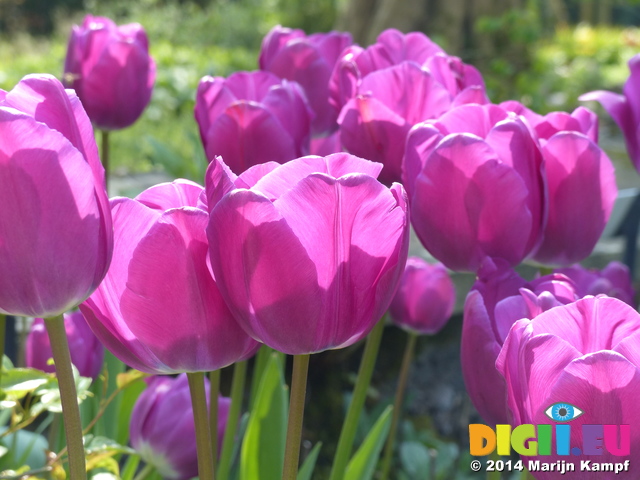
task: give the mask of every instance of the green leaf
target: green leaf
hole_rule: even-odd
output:
[[[7,355],[3,355],[2,362],[2,368],[4,372],[14,369],[14,366],[10,359]]]
[[[297,480],[311,480],[311,479],[319,453],[322,446],[322,442],[318,442],[314,447],[306,458],[303,464],[298,473]]]
[[[137,372],[143,375],[134,380],[129,381],[123,391],[119,394],[120,400],[117,419],[118,424],[116,440],[122,444],[126,444],[129,439],[129,424],[132,411],[137,400],[141,393],[146,389],[147,385],[143,380],[144,376],[148,375],[141,372]]]
[[[46,439],[42,436],[32,432],[24,430],[19,430],[16,432],[9,434],[0,440],[0,446],[7,449],[4,456],[0,457],[0,470],[11,469],[15,470],[26,465],[33,469],[43,467],[47,462],[46,452],[48,445]]]
[[[403,470],[413,479],[424,478],[431,470],[431,464],[432,460],[428,450],[422,443],[414,441],[409,441],[401,443],[400,447],[400,458]]]
[[[282,362],[277,354],[272,354],[264,370],[254,405],[250,415],[249,421],[241,450],[240,467],[240,480],[269,479],[282,478],[284,453],[287,427],[288,407],[287,391],[284,381]]]
[[[33,392],[41,386],[46,384],[54,379],[53,375],[41,371],[36,369],[26,368],[18,368],[3,372],[0,382],[0,387],[6,395],[6,400],[12,400],[16,401],[21,399],[28,394]]]
[[[129,447],[124,446],[109,438],[101,436],[86,435],[83,440],[85,448],[85,454],[87,455],[107,452],[136,454],[136,451]]]
[[[31,414],[35,416],[45,410],[55,413],[62,413],[62,407],[60,397],[60,393],[57,379],[50,377],[48,381],[33,391],[34,395],[40,396],[39,401],[35,403],[31,409]],[[74,379],[76,386],[77,400],[79,404],[86,399],[89,394],[89,389],[91,385],[92,379],[85,377],[81,377],[76,367],[72,365]]]
[[[122,470],[121,476],[121,480],[133,480],[135,476],[138,466],[140,462],[140,457],[137,455],[130,455],[127,459]]]
[[[373,476],[378,460],[380,453],[385,442],[390,429],[392,406],[389,406],[384,410],[355,454],[350,461],[347,467],[344,478],[351,480],[370,480]]]

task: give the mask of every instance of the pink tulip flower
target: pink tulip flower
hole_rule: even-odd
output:
[[[537,261],[547,265],[567,266],[582,260],[589,256],[601,236],[612,210],[617,194],[614,166],[607,155],[597,144],[598,130],[597,115],[581,106],[571,114],[564,112],[553,112],[543,117],[536,114],[514,102],[505,102],[502,107],[517,110],[527,119],[535,131],[540,145],[545,164],[549,205],[547,222],[542,235],[542,241],[532,257]]]
[[[352,44],[352,38],[349,33],[341,32],[318,33],[307,36],[302,30],[285,28],[279,25],[271,30],[263,40],[259,60],[260,69],[272,72],[279,77],[299,83],[304,90],[308,101],[315,114],[312,124],[312,133],[317,134],[329,133],[337,129],[337,111],[329,103],[329,79],[335,64],[343,50]]]
[[[282,165],[270,164],[256,166],[236,178],[219,158],[210,164],[206,179],[207,200],[210,216],[207,233],[209,239],[211,266],[222,294],[236,318],[249,335],[275,349],[288,354],[307,354],[351,345],[366,336],[388,308],[406,263],[409,227],[405,192],[400,184],[386,188],[376,180],[382,166],[347,154],[334,154],[323,158],[312,156],[300,158]]]
[[[478,279],[465,300],[461,350],[461,356],[463,375],[467,391],[474,405],[484,420],[492,425],[508,423],[505,384],[503,379],[495,368],[495,362],[511,326],[517,321],[523,318],[532,318],[553,307],[569,303],[578,299],[575,286],[571,280],[560,274],[545,275],[528,283],[503,261],[486,260],[478,273]]]
[[[111,267],[102,284],[80,308],[92,329],[107,349],[129,366],[148,373],[172,373],[216,370],[253,355],[258,346],[236,323],[219,293],[216,279],[211,275],[206,263],[208,245],[205,230],[208,220],[208,213],[195,207],[204,188],[192,182],[179,180],[172,183],[161,184],[144,191],[134,199],[116,198],[111,200],[115,236],[114,257]]]
[[[528,457],[550,463],[569,459],[579,465],[581,461],[602,462],[623,462],[640,449],[640,416],[637,404],[640,386],[640,314],[623,301],[603,296],[585,298],[571,304],[553,308],[532,319],[521,319],[511,328],[495,365],[506,381],[511,424],[515,426],[523,424],[557,424],[549,407],[559,403],[568,404],[580,410],[581,414],[565,420],[565,424],[570,426],[570,446],[573,454],[560,455],[555,442],[549,455]],[[567,472],[561,477],[573,479],[591,478],[610,479],[619,477],[612,472],[589,473],[576,468],[576,472]],[[630,468],[622,475],[638,479],[640,467],[631,456]],[[537,480],[550,480],[558,478],[558,472],[535,472]]]
[[[131,414],[130,425],[130,441],[132,446],[146,463],[152,465],[164,479],[179,480],[188,480],[198,475],[196,439],[194,420],[187,375],[182,374],[175,378],[167,377],[153,377],[147,380],[148,386],[138,398]],[[218,400],[218,447],[221,447],[228,417],[231,399],[220,396]],[[205,377],[205,389],[208,404],[210,400],[208,381]]]
[[[254,165],[271,161],[283,163],[309,153],[310,123],[313,116],[301,87],[297,83],[281,80],[269,71],[237,72],[227,78],[206,76],[200,82],[196,96],[195,114],[207,158],[211,161],[216,156],[222,156],[234,172],[240,173]]]
[[[81,376],[96,379],[101,372],[104,359],[104,348],[89,327],[81,312],[77,311],[64,314],[64,324],[67,335],[72,364],[76,367]],[[34,368],[51,373],[55,372],[55,366],[47,362],[53,357],[50,340],[46,329],[44,319],[36,318],[32,324],[26,340],[25,349],[25,362],[27,367]]]
[[[87,15],[81,26],[74,26],[70,37],[64,69],[64,81],[66,86],[75,90],[92,122],[101,130],[116,130],[130,126],[138,119],[150,101],[156,74],[156,67],[154,61],[150,56],[147,36],[142,26],[136,23],[118,26],[109,18]]]
[[[65,90],[59,81],[49,75],[31,75],[22,79],[12,91],[0,93],[0,235],[0,271],[5,272],[0,278],[0,313],[39,317],[52,317],[74,308],[91,294],[105,276],[110,263],[113,244],[111,218],[105,186],[104,171],[99,159],[91,124],[75,93]]]
[[[638,129],[640,125],[640,98],[638,97],[640,90],[640,53],[632,58],[629,62],[630,75],[624,85],[622,94],[606,91],[595,91],[586,93],[578,98],[582,101],[598,101],[609,114],[621,130],[625,139],[627,151],[632,162],[636,169],[640,172],[640,151],[639,134]]]
[[[541,152],[527,125],[514,114],[494,105],[464,105],[451,110],[438,119],[416,125],[408,135],[403,170],[404,183],[410,199],[412,224],[421,242],[432,255],[450,269],[476,271],[485,257],[501,258],[513,266],[525,259],[538,245],[547,215],[546,191]]]
[[[583,297],[589,295],[597,295],[601,294],[620,299],[634,308],[636,304],[635,299],[635,292],[629,270],[627,266],[617,261],[612,261],[603,270],[591,269],[587,269],[579,265],[555,270],[555,272],[565,275],[572,280],[575,284],[578,296]]]
[[[394,324],[404,329],[417,334],[434,335],[442,329],[452,314],[455,302],[455,288],[452,281],[443,265],[439,264],[430,264],[418,257],[410,257],[407,261],[406,266],[397,291],[389,308],[389,313]]]

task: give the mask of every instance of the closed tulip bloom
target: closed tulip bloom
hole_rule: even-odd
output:
[[[114,259],[107,275],[98,289],[80,308],[92,329],[106,348],[129,366],[148,373],[172,373],[216,370],[251,356],[258,346],[236,323],[219,293],[217,283],[207,267],[206,260],[208,246],[205,230],[208,220],[208,213],[196,207],[203,188],[192,182],[180,180],[175,182],[157,185],[143,192],[134,199],[116,198],[111,200],[115,236]]]
[[[539,244],[547,213],[543,164],[541,152],[527,125],[516,115],[494,105],[464,105],[451,110],[438,119],[416,125],[409,134],[403,168],[403,176],[410,200],[412,224],[423,245],[437,259],[452,270],[476,271],[485,257],[500,258],[514,266],[527,257]]]
[[[629,60],[630,75],[624,85],[622,94],[608,91],[595,91],[586,93],[578,98],[582,101],[598,101],[609,114],[621,130],[625,139],[627,151],[632,162],[636,169],[640,171],[640,148],[638,128],[640,124],[640,53]]]
[[[352,44],[352,36],[346,32],[340,32],[318,33],[307,36],[302,30],[285,28],[279,25],[271,30],[263,40],[259,60],[260,69],[272,72],[279,77],[299,83],[303,88],[309,103],[315,114],[312,124],[312,133],[319,134],[335,131],[337,127],[336,121],[338,112],[329,103],[329,78],[337,60],[344,49]]]
[[[254,338],[277,350],[292,355],[307,354],[351,345],[366,336],[388,308],[405,265],[408,248],[408,213],[403,187],[397,184],[389,188],[376,181],[381,165],[346,154],[334,154],[323,158],[312,156],[300,158],[280,166],[275,164],[257,166],[236,178],[218,158],[210,164],[206,181],[207,200],[210,216],[207,232],[209,238],[211,266],[223,296],[240,324]]]
[[[64,69],[64,80],[66,86],[75,90],[92,122],[100,129],[105,130],[121,129],[132,125],[140,116],[150,101],[156,74],[155,62],[150,56],[147,36],[141,25],[135,23],[117,26],[110,18],[87,15],[81,26],[74,26],[70,37]]]
[[[465,300],[461,350],[462,371],[467,391],[474,405],[484,420],[494,425],[508,423],[505,385],[504,380],[495,367],[496,360],[511,326],[517,321],[523,318],[532,318],[553,307],[569,303],[578,299],[575,286],[568,277],[558,274],[546,275],[528,283],[503,261],[486,260],[478,273],[478,279]]]
[[[31,75],[22,79],[13,90],[0,94],[0,177],[0,271],[5,272],[0,278],[0,313],[39,317],[52,317],[74,308],[91,294],[105,275],[110,263],[113,242],[111,220],[104,180],[104,170],[100,162],[90,122],[75,94],[65,90],[59,81],[49,75]]]
[[[310,123],[313,116],[301,87],[297,83],[282,80],[269,71],[237,72],[227,78],[206,76],[200,82],[196,96],[195,114],[207,158],[210,162],[215,156],[222,156],[233,171],[239,174],[254,165],[271,161],[283,163],[309,153]]]
[[[551,309],[530,320],[522,318],[512,326],[495,365],[505,379],[512,425],[529,424],[548,424],[554,422],[548,408],[558,403],[567,404],[579,409],[583,414],[571,420],[570,446],[582,448],[580,454],[573,452],[572,461],[590,460],[594,462],[622,462],[640,449],[640,431],[635,427],[640,421],[637,400],[640,393],[640,314],[621,300],[602,296],[585,298],[571,304]],[[547,463],[567,459],[552,448],[550,454],[539,458]],[[558,473],[536,472],[537,480],[558,479]],[[629,478],[637,478],[640,467],[631,457]],[[585,472],[577,468],[575,472],[566,472],[563,477],[581,479],[586,477]],[[618,475],[605,471],[588,475],[600,479],[614,479]],[[603,440],[603,429],[614,428],[614,435],[605,431]],[[624,426],[629,426],[626,434],[620,435]]]
[[[77,311],[64,314],[64,323],[68,341],[72,364],[76,367],[81,376],[96,379],[101,372],[104,359],[104,348],[88,325],[81,312]],[[26,340],[25,349],[25,362],[27,366],[51,373],[55,372],[55,366],[47,362],[53,357],[50,340],[45,327],[45,320],[37,317],[33,322]]]
[[[455,289],[452,281],[443,265],[439,264],[430,264],[418,257],[410,257],[407,261],[398,289],[389,308],[389,313],[394,324],[404,329],[417,334],[423,334],[434,335],[442,329],[452,314],[455,301]]]
[[[632,306],[636,306],[635,299],[635,292],[628,267],[620,262],[614,261],[608,264],[605,268],[601,270],[585,268],[579,265],[555,270],[555,272],[565,275],[574,282],[579,297],[602,294],[619,299]]]
[[[187,480],[198,475],[195,426],[188,382],[186,374],[182,374],[175,378],[167,377],[153,377],[147,380],[148,386],[138,398],[132,411],[129,428],[131,445],[145,462],[153,466],[164,479]],[[225,397],[218,397],[218,446],[221,446],[226,426],[231,400]],[[208,380],[205,378],[205,390],[208,404],[210,400]]]
[[[530,111],[522,112],[536,132],[545,164],[545,174],[547,181],[549,206],[547,222],[542,235],[542,240],[533,257],[538,262],[549,265],[568,266],[589,256],[601,236],[612,210],[617,194],[615,171],[612,163],[606,154],[597,144],[598,129],[597,116],[590,110],[580,107],[571,114],[564,112],[553,112],[541,117]]]

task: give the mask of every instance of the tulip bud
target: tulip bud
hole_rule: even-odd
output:
[[[237,320],[252,337],[281,352],[298,355],[345,347],[365,337],[388,308],[405,265],[408,248],[408,212],[403,188],[398,183],[388,188],[376,181],[381,165],[346,154],[334,154],[324,157],[307,156],[281,165],[270,164],[254,167],[237,177],[228,170],[221,159],[214,159],[207,172],[206,189],[210,218],[207,228],[211,266],[223,296]]]
[[[418,334],[435,334],[442,329],[452,314],[455,301],[455,289],[452,281],[442,264],[430,264],[417,257],[409,257],[397,291],[390,306],[389,311],[393,323],[402,328]]]
[[[104,359],[104,348],[89,327],[81,312],[77,311],[64,314],[64,322],[67,335],[72,364],[76,367],[81,376],[96,379],[101,372]],[[55,372],[55,366],[48,363],[53,356],[50,342],[43,318],[36,318],[33,322],[26,340],[25,351],[25,362],[27,366],[51,373]]]
[[[591,269],[587,269],[579,265],[555,270],[555,272],[565,275],[575,283],[578,296],[583,297],[589,295],[597,295],[602,294],[619,299],[633,307],[636,305],[635,300],[635,292],[628,267],[620,262],[614,261],[608,264],[603,270]]]
[[[155,63],[150,56],[147,36],[142,26],[136,23],[118,26],[109,18],[87,15],[81,26],[74,26],[70,37],[64,69],[64,82],[66,86],[75,90],[92,122],[100,129],[105,130],[121,129],[132,125],[140,116],[150,100],[156,73]]]
[[[163,478],[175,480],[187,480],[198,475],[196,439],[193,413],[187,375],[182,374],[175,378],[167,377],[153,377],[147,380],[148,386],[138,398],[131,414],[130,425],[130,441],[132,446],[146,463],[153,465]],[[219,454],[227,422],[231,400],[225,397],[218,397],[218,440]],[[210,399],[209,381],[205,378],[205,390],[208,405]]]
[[[105,276],[111,260],[113,241],[111,217],[105,186],[104,170],[100,162],[90,122],[75,94],[65,90],[59,81],[49,75],[31,75],[22,79],[13,90],[0,94],[0,137],[2,141],[0,152],[0,270],[5,273],[0,278],[0,312],[15,315],[51,317],[72,309],[89,296]]]

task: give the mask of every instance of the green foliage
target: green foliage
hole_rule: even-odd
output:
[[[370,480],[373,476],[379,459],[380,453],[384,445],[390,429],[393,406],[388,406],[383,412],[371,429],[369,433],[349,462],[345,474],[345,478],[356,480]]]

